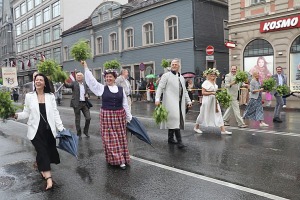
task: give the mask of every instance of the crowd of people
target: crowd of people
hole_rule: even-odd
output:
[[[115,69],[107,69],[103,72],[105,84],[99,83],[89,69],[86,62],[82,60],[83,73],[78,72],[74,81],[65,81],[64,86],[73,90],[70,105],[74,110],[77,135],[82,138],[82,133],[89,138],[89,127],[91,119],[88,101],[90,91],[102,99],[102,105],[100,111],[100,130],[106,161],[110,165],[117,166],[124,170],[130,161],[127,138],[127,131],[126,127],[132,118],[131,110],[132,94],[128,70],[122,69],[119,76]],[[229,73],[224,76],[224,88],[232,98],[231,104],[223,114],[219,103],[216,97],[218,86],[216,80],[220,73],[216,68],[208,68],[203,74],[206,80],[201,84],[201,103],[200,112],[195,122],[194,131],[200,135],[203,127],[218,127],[222,135],[229,135],[233,133],[226,130],[224,126],[230,126],[230,117],[233,113],[239,128],[247,128],[244,119],[259,121],[260,128],[270,126],[264,122],[264,115],[262,103],[262,89],[258,71],[253,71],[251,80],[239,84],[235,80],[238,66],[232,65]],[[14,116],[17,120],[28,118],[28,126],[27,137],[32,143],[36,151],[36,165],[41,174],[42,178],[46,180],[46,190],[53,188],[53,184],[50,163],[59,164],[60,160],[56,147],[55,139],[58,132],[64,129],[57,107],[62,97],[58,92],[62,86],[62,83],[52,83],[44,74],[34,73],[32,83],[28,85],[29,90],[25,97],[24,110]],[[188,109],[193,105],[195,86],[191,79],[185,79],[180,72],[180,62],[177,58],[171,62],[171,69],[160,76],[157,82],[149,81],[147,85],[142,78],[138,83],[138,91],[137,100],[141,100],[145,90],[149,89],[152,100],[156,106],[163,105],[168,113],[167,120],[161,123],[160,128],[168,130],[168,143],[182,149],[186,147],[182,139],[181,132],[185,127],[185,120]],[[267,91],[276,98],[273,123],[282,123],[280,113],[284,104],[282,96],[275,92]],[[276,85],[282,85],[287,84],[285,75],[282,74],[282,67],[278,66],[273,77],[276,81]],[[247,105],[243,115],[240,112],[240,99],[244,95],[243,104]],[[85,118],[85,124],[82,132],[80,124],[81,111]],[[240,92],[242,88],[249,89],[249,98]]]

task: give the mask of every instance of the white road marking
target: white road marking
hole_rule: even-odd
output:
[[[179,169],[165,165],[157,163],[143,159],[135,157],[136,156],[130,156],[132,159],[146,164],[158,167],[164,169],[174,172],[178,173],[195,178],[210,182],[221,185],[238,190],[246,192],[260,196],[275,200],[288,200],[285,198],[281,197],[267,193],[253,189],[245,187],[231,183],[208,177],[197,174]]]

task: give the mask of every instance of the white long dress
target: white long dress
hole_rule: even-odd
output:
[[[217,127],[224,126],[223,118],[222,117],[222,113],[219,104],[217,104],[218,112],[216,112],[216,99],[215,95],[211,95],[207,96],[203,96],[202,102],[202,106],[200,108],[200,112],[195,123],[200,124],[201,127]],[[218,89],[218,85],[216,84],[211,83],[211,82],[207,80],[203,82],[202,87],[203,88],[207,90],[205,91],[212,91],[216,92]]]

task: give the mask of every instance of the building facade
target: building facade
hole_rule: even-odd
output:
[[[296,91],[300,91],[300,11],[300,0],[254,0],[231,0],[229,3],[229,19],[228,23],[229,33],[229,37],[232,42],[236,44],[236,47],[230,50],[230,63],[238,66],[243,70],[253,72],[254,70],[259,71],[261,80],[269,76],[268,74],[272,74],[276,73],[276,67],[279,66],[283,67],[284,72],[287,76],[291,90]]]
[[[63,68],[68,71],[73,71],[80,68],[79,63],[72,60],[69,53],[72,45],[80,39],[84,39],[88,41],[92,49],[93,54],[93,58],[87,61],[95,76],[101,81],[103,66],[104,62],[114,59],[120,60],[123,68],[128,69],[132,77],[137,80],[149,74],[161,74],[166,70],[161,67],[162,58],[170,60],[176,58],[180,59],[181,65],[181,72],[202,72],[209,65],[218,67],[218,63],[226,63],[226,69],[228,69],[228,51],[224,46],[223,20],[227,20],[227,4],[219,3],[222,1],[214,1],[214,3],[207,3],[203,1],[183,0],[185,1],[171,0],[136,0],[124,5],[114,2],[103,2],[96,8],[89,19],[62,33],[63,43]],[[212,20],[200,19],[200,13],[205,9],[215,7],[223,11],[217,13]],[[208,44],[216,46],[214,58],[207,62],[205,50]],[[211,38],[206,37],[201,40],[202,35],[211,35]],[[221,29],[216,28],[217,24],[221,24]],[[89,21],[90,19],[91,23],[84,23]],[[211,29],[215,30],[211,34]],[[221,43],[218,48],[219,41]]]

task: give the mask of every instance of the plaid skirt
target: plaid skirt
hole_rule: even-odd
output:
[[[264,118],[264,116],[262,102],[262,98],[261,93],[260,93],[257,99],[251,98],[250,99],[248,104],[245,110],[244,114],[243,119],[248,119],[258,121],[262,121]]]
[[[103,145],[105,154],[106,160],[109,164],[114,165],[128,164],[130,161],[130,157],[128,149],[128,145],[126,135],[126,114],[124,109],[120,110],[107,110],[101,109],[100,114],[100,128]]]

